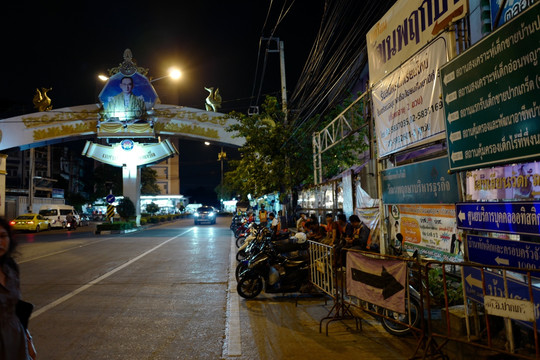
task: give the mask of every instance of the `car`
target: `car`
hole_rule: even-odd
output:
[[[86,214],[81,214],[78,226],[88,226],[90,221],[90,216]]]
[[[198,208],[197,209],[194,214],[194,223],[195,225],[199,224],[203,222],[207,222],[211,224],[215,224],[216,222],[217,211],[212,207],[210,206],[202,206]]]
[[[42,230],[50,230],[51,226],[49,220],[39,214],[28,213],[26,214],[20,215],[16,218],[11,221],[10,224],[13,230],[32,231],[38,232]]]

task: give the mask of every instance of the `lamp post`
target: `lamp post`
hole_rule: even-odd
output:
[[[222,162],[221,163],[221,172],[220,191],[220,205],[222,211],[223,209],[223,202],[222,204],[223,198],[223,172],[224,174],[223,163],[225,159],[226,161],[226,154],[223,150],[223,147],[221,147],[221,150],[219,154],[218,152],[218,161]]]

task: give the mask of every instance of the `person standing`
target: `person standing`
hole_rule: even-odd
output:
[[[268,214],[265,208],[265,205],[263,204],[262,203],[261,208],[259,211],[259,220],[260,224],[266,227],[268,222]]]
[[[8,222],[4,219],[0,217],[0,359],[7,360],[26,360],[35,359],[35,350],[32,343],[26,338],[30,336],[17,315],[16,310],[17,303],[21,300],[19,268],[13,257],[17,244]]]

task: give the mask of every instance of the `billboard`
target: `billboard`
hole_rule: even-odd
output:
[[[448,25],[466,15],[468,2],[464,0],[412,0],[407,1],[403,0],[397,2],[370,30],[366,36],[369,66],[370,85],[374,84],[407,60],[435,37]]]
[[[441,86],[438,74],[439,68],[447,62],[446,40],[440,37],[390,74],[373,87],[372,94],[378,149],[378,156],[383,157],[414,145],[419,145],[440,138],[444,138],[444,118]]]

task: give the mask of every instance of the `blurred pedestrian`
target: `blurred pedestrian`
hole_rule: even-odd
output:
[[[4,218],[0,218],[0,359],[5,360],[24,360],[35,359],[35,350],[31,341],[30,333],[26,330],[17,311],[17,306],[21,299],[19,268],[13,257],[17,244],[9,224]],[[29,311],[26,315],[29,317]]]

